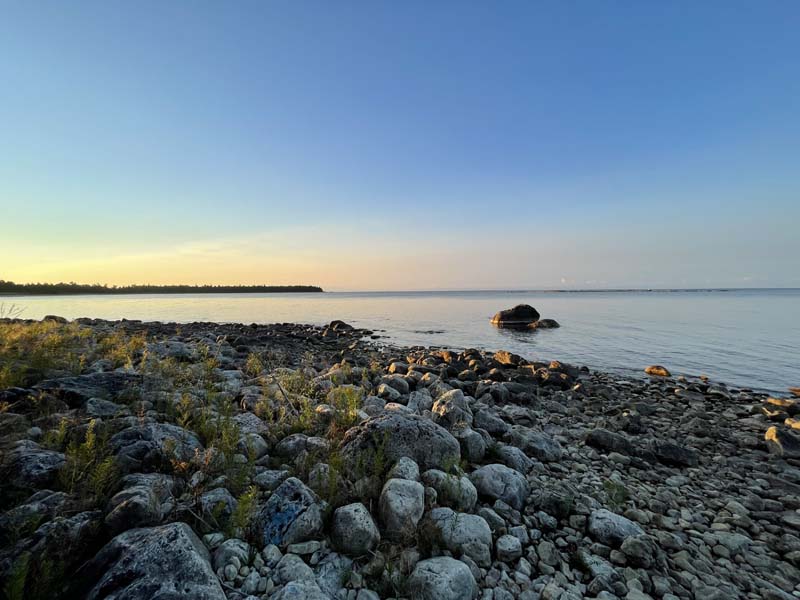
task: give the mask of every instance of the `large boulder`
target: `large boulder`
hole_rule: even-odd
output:
[[[628,537],[642,535],[644,532],[638,524],[622,516],[605,509],[593,510],[589,517],[588,524],[588,533],[594,540],[611,547],[619,547]]]
[[[99,398],[113,400],[122,392],[131,388],[139,383],[139,377],[135,374],[122,371],[110,371],[85,374],[73,377],[68,377],[42,381],[35,385],[34,390],[46,392],[64,401],[72,408],[80,408],[91,398]]]
[[[406,587],[406,595],[417,600],[470,600],[476,597],[478,592],[477,584],[468,566],[464,563],[449,557],[442,556],[421,561],[416,566],[408,579]]]
[[[436,400],[432,406],[432,417],[435,422],[449,430],[459,427],[471,427],[473,420],[473,415],[466,398],[463,392],[459,389],[454,389],[443,394]]]
[[[797,459],[800,458],[800,437],[787,428],[783,427],[772,426],[765,432],[765,441],[770,452],[778,456]]]
[[[323,528],[323,515],[327,505],[297,478],[289,477],[277,488],[254,519],[254,524],[257,536],[262,540],[264,545],[271,544],[283,547],[319,537]]]
[[[509,309],[503,310],[495,314],[491,321],[491,323],[499,327],[514,328],[527,328],[538,321],[540,317],[539,311],[527,304],[521,304]]]
[[[379,509],[382,521],[388,538],[393,540],[404,541],[412,539],[416,532],[416,527],[424,512],[424,489],[422,485],[415,481],[404,479],[389,479],[385,484],[382,490],[379,501]]]
[[[43,448],[31,440],[22,440],[15,443],[3,458],[1,471],[4,483],[11,488],[26,490],[51,486],[56,480],[58,473],[65,463],[65,454]]]
[[[372,474],[376,464],[391,465],[403,456],[411,458],[424,470],[441,467],[447,464],[457,463],[460,458],[460,447],[458,442],[447,430],[433,422],[420,416],[407,414],[397,411],[388,411],[365,421],[349,430],[342,441],[341,454],[348,472],[357,477]]]
[[[365,555],[376,547],[380,540],[380,534],[368,509],[362,503],[354,503],[338,508],[334,513],[332,521],[331,538],[334,546],[342,552],[354,556],[360,556]]]
[[[502,464],[490,464],[475,470],[470,477],[480,496],[495,500],[500,500],[520,511],[524,506],[530,491],[528,483],[524,475]]]
[[[209,562],[209,552],[186,523],[172,523],[159,527],[130,530],[115,537],[79,572],[92,587],[86,596],[86,600],[98,600],[112,598],[116,600],[138,600],[142,598],[156,598],[167,599],[190,598],[201,600],[225,600],[225,595]]]
[[[478,495],[476,488],[467,476],[462,474],[456,475],[437,470],[428,470],[422,474],[422,480],[425,485],[436,490],[438,505],[450,507],[458,511],[471,512],[476,503]]]
[[[124,477],[122,483],[123,489],[114,495],[109,502],[105,522],[113,536],[128,529],[160,524],[165,511],[162,505],[172,498],[176,485],[175,481],[171,476],[163,474],[142,474],[138,473]]]
[[[112,436],[109,442],[109,449],[116,457],[118,466],[125,472],[153,471],[169,465],[173,461],[190,461],[195,455],[196,451],[202,451],[203,447],[196,435],[192,432],[175,425],[164,423],[145,423],[126,428]]]
[[[420,542],[435,554],[445,549],[457,556],[467,556],[473,560],[480,566],[488,568],[491,564],[492,532],[487,522],[481,516],[458,512],[443,507],[431,510],[420,525]]]

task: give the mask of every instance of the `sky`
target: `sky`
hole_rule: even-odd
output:
[[[633,287],[800,287],[800,2],[790,1],[463,1],[245,1],[30,2],[4,1],[0,34],[0,279],[24,282],[278,284],[314,284],[330,290],[521,289]]]

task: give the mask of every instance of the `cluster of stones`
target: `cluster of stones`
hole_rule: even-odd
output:
[[[3,434],[11,442],[2,467],[6,485],[33,495],[0,517],[5,548],[0,554],[0,576],[7,574],[15,556],[53,544],[98,551],[77,571],[72,596],[94,598],[188,597],[206,599],[312,599],[371,600],[376,598],[568,600],[586,598],[644,600],[759,598],[787,600],[800,597],[800,458],[794,431],[798,401],[659,372],[648,379],[625,378],[560,363],[531,361],[507,352],[402,349],[372,346],[340,323],[322,329],[302,329],[275,339],[257,329],[233,342],[220,342],[219,392],[237,408],[243,448],[256,448],[257,460],[252,482],[259,490],[250,536],[237,536],[203,527],[213,509],[233,512],[238,504],[222,479],[204,484],[198,498],[192,488],[202,477],[181,481],[160,469],[166,445],[187,459],[203,448],[198,438],[143,402],[137,407],[125,407],[117,398],[136,373],[105,369],[39,384],[37,392],[58,395],[74,415],[104,419],[116,431],[108,443],[127,474],[106,509],[72,514],[66,493],[51,490],[65,455],[40,446],[41,428],[13,410],[0,415]],[[279,438],[250,410],[262,390],[242,372],[247,353],[265,343],[288,344],[290,356],[300,356],[304,345],[320,354],[310,375],[322,394],[345,377],[365,390],[357,424],[335,443],[309,430]],[[174,333],[151,347],[152,352],[180,353],[192,361],[196,341],[219,340],[216,327],[195,325],[190,335]],[[32,535],[11,544],[11,530],[31,513],[43,519]],[[319,401],[314,415],[327,423],[334,406]],[[31,390],[5,390],[5,399],[24,398]],[[367,369],[378,360],[382,373]]]

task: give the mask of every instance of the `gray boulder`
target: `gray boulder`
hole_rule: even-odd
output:
[[[272,600],[331,600],[330,596],[322,591],[314,581],[303,580],[301,581],[293,581],[287,584],[270,598]]]
[[[488,523],[480,516],[456,512],[448,508],[435,508],[429,512],[420,527],[421,542],[434,552],[438,550],[446,550],[458,556],[467,556],[473,560],[480,566],[487,567],[491,566],[492,533]]]
[[[171,499],[176,485],[174,480],[170,475],[154,474],[134,474],[126,476],[122,482],[123,489],[114,495],[109,502],[105,522],[112,534],[115,535],[129,529],[160,524],[164,515],[161,505]]]
[[[417,600],[471,600],[477,596],[478,590],[476,582],[468,566],[464,563],[449,557],[437,557],[421,561],[416,565],[407,582],[406,595]]]
[[[331,538],[334,546],[342,552],[354,556],[362,556],[375,548],[380,540],[380,534],[368,509],[362,503],[354,503],[338,508],[334,513],[332,521]]]
[[[476,488],[466,475],[452,475],[439,470],[429,470],[422,474],[422,480],[424,484],[436,490],[437,494],[437,500],[440,505],[452,508],[457,511],[466,512],[472,511],[477,501],[478,494]]]
[[[265,545],[272,544],[283,547],[296,543],[319,537],[323,528],[323,516],[326,505],[307,487],[297,478],[292,477],[285,480],[272,494],[254,520],[254,525],[257,535]]]
[[[444,428],[421,416],[405,414],[398,411],[390,411],[368,419],[359,425],[350,429],[342,441],[341,452],[347,471],[357,477],[372,474],[378,453],[382,455],[384,464],[392,464],[404,456],[411,458],[424,470],[441,467],[448,463],[457,463],[460,458],[460,449],[458,441]],[[365,473],[356,473],[360,468]]]
[[[5,484],[18,489],[30,489],[48,487],[54,483],[59,472],[65,462],[65,454],[43,448],[31,440],[22,440],[15,443],[3,459],[1,470]]]
[[[473,420],[473,415],[466,398],[463,392],[459,389],[454,389],[443,394],[435,401],[431,409],[433,421],[449,430],[456,428],[471,427]]]
[[[225,600],[226,597],[210,564],[208,551],[186,523],[172,523],[159,527],[130,530],[113,538],[81,571],[88,581],[93,585],[86,596],[87,600],[98,600],[112,598],[116,600],[138,600],[142,598],[160,598],[164,599],[191,598],[199,600]]]
[[[522,474],[502,464],[490,464],[482,467],[473,472],[470,477],[480,496],[495,500],[500,500],[517,510],[522,510],[530,491],[529,484]]]
[[[203,447],[195,434],[178,426],[164,423],[150,423],[129,427],[112,436],[109,442],[109,449],[116,457],[118,466],[125,472],[134,472],[156,470],[173,460],[190,461],[194,456],[196,451],[202,451]]]
[[[424,512],[424,488],[419,482],[403,479],[389,479],[382,489],[379,501],[379,511],[388,538],[397,541],[404,541],[412,539],[415,534],[417,525]]]
[[[295,554],[285,554],[276,566],[273,578],[277,584],[285,584],[294,581],[310,581],[314,582],[315,578],[313,570],[303,561],[301,557]]]
[[[563,453],[562,448],[558,442],[550,436],[544,433],[533,430],[523,426],[513,426],[506,436],[509,443],[519,448],[529,456],[531,456],[543,462],[555,462],[560,461]]]
[[[629,537],[643,534],[644,532],[639,525],[628,519],[622,516],[605,509],[599,509],[591,512],[588,522],[588,532],[592,539],[608,546],[617,548]]]

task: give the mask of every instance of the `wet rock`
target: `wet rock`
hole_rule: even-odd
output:
[[[138,600],[142,598],[170,598],[189,597],[201,600],[225,600],[225,596],[216,576],[210,566],[208,552],[189,526],[183,523],[174,523],[158,527],[130,530],[115,537],[82,569],[81,574],[93,585],[86,596],[87,600],[99,600],[105,598],[113,598],[117,600]]]

